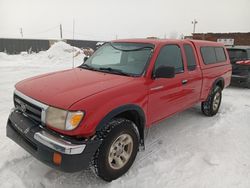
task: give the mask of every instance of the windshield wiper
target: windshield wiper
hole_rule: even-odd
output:
[[[100,71],[110,72],[118,74],[127,76],[131,76],[131,74],[121,71],[123,70],[115,69],[108,67],[95,68],[91,66],[90,66],[87,64],[83,64],[78,67],[82,68],[87,69],[89,70]]]
[[[123,70],[118,69],[114,69],[110,67],[102,67],[98,69],[104,71],[105,71],[118,74],[128,76],[133,76],[131,74],[121,71]]]
[[[99,70],[95,68],[91,66],[90,66],[87,64],[83,64],[78,67],[90,70]]]

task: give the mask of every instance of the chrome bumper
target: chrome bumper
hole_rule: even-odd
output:
[[[34,139],[44,145],[52,149],[61,153],[72,155],[75,154],[81,154],[84,150],[86,146],[85,144],[78,144],[80,145],[73,144],[69,142],[58,137],[52,135],[44,131],[41,131],[34,134]]]

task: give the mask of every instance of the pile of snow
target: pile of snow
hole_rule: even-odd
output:
[[[0,68],[1,72],[0,87],[0,149],[1,153],[0,160],[0,187],[16,187],[20,188],[31,187],[58,187],[62,188],[73,187],[100,187],[104,188],[127,187],[140,187],[144,188],[148,187],[191,188],[197,187],[216,188],[245,188],[250,187],[250,128],[249,124],[250,120],[250,90],[239,88],[228,88],[223,91],[223,99],[220,111],[215,117],[206,117],[201,114],[199,105],[176,115],[151,128],[146,138],[146,150],[139,153],[133,166],[124,176],[110,183],[106,183],[95,176],[91,170],[74,173],[64,173],[48,167],[34,158],[23,149],[12,141],[6,137],[6,123],[10,110],[13,106],[13,92],[15,83],[25,78],[48,72],[71,68],[72,64],[72,54],[78,49],[61,42],[52,46],[49,50],[35,54],[6,55],[0,52]],[[76,65],[82,62],[82,57],[77,57],[75,60]]]
[[[65,69],[66,68],[70,68],[73,66],[73,62],[75,66],[79,65],[83,62],[83,58],[86,56],[82,53],[82,50],[76,47],[74,47],[62,41],[61,41],[54,43],[47,51],[41,51],[37,53],[28,54],[27,52],[23,52],[17,55],[7,55],[6,53],[0,52],[0,62],[0,67],[4,66],[6,66],[2,63],[7,61],[14,66],[18,66],[21,65],[25,66],[29,64],[31,66],[39,66],[43,67],[46,66],[48,67],[61,66]],[[75,57],[74,57],[77,52],[81,52],[80,54]],[[19,61],[19,64],[12,64],[17,61]]]
[[[62,59],[66,57],[70,56],[71,59],[72,57],[72,56],[76,54],[76,52],[80,51],[82,50],[76,47],[73,47],[70,45],[62,41],[54,43],[48,50],[47,50],[45,54],[47,55],[49,59],[53,59],[57,58],[56,59],[60,58]]]
[[[8,57],[8,55],[6,53],[2,52],[0,52],[0,59],[3,59]]]
[[[69,64],[72,68],[72,64],[73,62],[77,64],[78,65],[82,63],[83,62],[84,54],[82,53],[79,54],[78,56],[74,57],[77,52],[81,52],[81,50],[81,49],[72,46],[62,41],[54,43],[47,51],[42,51],[36,54],[33,55],[37,57],[37,58],[42,59],[45,63],[54,65],[55,64],[59,64],[61,65],[62,63],[67,66],[69,66]],[[41,62],[39,59],[38,62]]]

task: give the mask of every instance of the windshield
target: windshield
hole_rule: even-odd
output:
[[[247,52],[248,56],[247,54],[249,60],[250,58],[250,49],[248,49]]]
[[[233,63],[240,60],[245,60],[249,58],[247,54],[247,51],[243,49],[228,49],[228,53],[230,58],[230,61]]]
[[[129,75],[133,76],[137,76],[141,75],[144,71],[147,63],[151,55],[154,45],[150,44],[136,43],[106,43],[95,52],[81,67],[91,68],[91,69],[99,71],[103,71],[112,73],[117,74]]]

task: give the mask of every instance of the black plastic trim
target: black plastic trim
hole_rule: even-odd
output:
[[[101,143],[101,140],[92,140],[82,141],[82,144],[86,144],[84,151],[80,154],[68,154],[60,153],[62,157],[62,162],[59,166],[53,163],[53,154],[58,152],[42,144],[34,139],[34,134],[41,131],[41,130],[46,131],[46,129],[44,129],[17,111],[13,111],[10,115],[7,124],[6,130],[7,136],[27,151],[36,158],[49,166],[56,169],[67,172],[75,172],[80,171],[88,167],[94,155]],[[72,139],[72,143],[76,141]]]
[[[223,90],[225,86],[225,83],[223,78],[221,77],[219,78],[218,78],[214,81],[212,89],[220,82],[222,82],[222,86],[224,87],[220,88]]]
[[[124,112],[134,110],[139,114],[139,117],[140,125],[137,125],[139,130],[140,135],[140,139],[144,142],[144,135],[145,123],[146,121],[144,112],[141,107],[137,106],[139,105],[131,104],[126,104],[128,105],[124,105],[117,108],[108,113],[101,121],[96,128],[96,131],[100,131],[102,128],[116,116]]]

